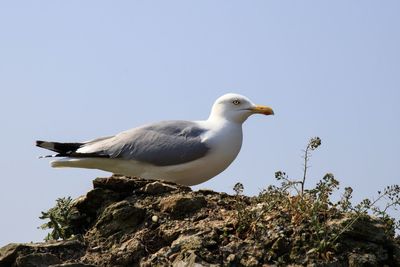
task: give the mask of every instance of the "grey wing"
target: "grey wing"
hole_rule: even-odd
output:
[[[140,161],[159,166],[177,165],[198,159],[206,155],[210,149],[207,144],[201,141],[201,135],[207,130],[200,128],[196,123],[185,121],[167,121],[133,129],[119,134],[111,138],[103,139],[98,142],[93,142],[85,144],[78,152],[96,154],[113,158],[130,159]]]

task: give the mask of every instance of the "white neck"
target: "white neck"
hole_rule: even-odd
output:
[[[208,118],[208,121],[221,121],[219,122],[226,121],[232,123],[236,123],[241,125],[251,114],[246,112],[239,113],[238,111],[232,111],[228,112],[224,110],[217,108],[213,108]]]

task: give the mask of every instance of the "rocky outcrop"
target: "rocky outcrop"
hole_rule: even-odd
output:
[[[249,209],[258,209],[252,203],[251,198],[234,196],[209,190],[201,190],[194,192],[188,187],[165,182],[145,180],[119,176],[113,176],[109,178],[98,178],[93,181],[94,189],[73,202],[73,211],[70,217],[70,226],[76,236],[70,240],[31,244],[10,244],[0,249],[0,266],[58,266],[80,267],[97,266],[254,266],[281,266],[285,265],[334,266],[400,266],[400,243],[387,233],[379,220],[370,218],[355,222],[352,228],[344,234],[335,253],[318,259],[296,254],[290,239],[291,228],[283,224],[273,216],[267,220],[268,225],[264,225],[268,234],[260,236],[238,234],[238,201],[243,201]],[[340,227],[347,218],[343,217],[331,222],[332,227]]]

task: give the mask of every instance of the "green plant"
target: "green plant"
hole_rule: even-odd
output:
[[[236,183],[233,188],[235,192],[235,196],[236,200],[235,208],[237,212],[237,216],[238,220],[236,230],[237,228],[237,233],[240,235],[248,230],[252,220],[252,215],[251,211],[246,207],[248,207],[248,203],[246,203],[246,197],[242,195],[244,188],[243,184],[239,183]]]
[[[340,240],[352,227],[358,221],[369,214],[376,216],[385,224],[389,235],[394,237],[396,229],[400,229],[400,221],[390,216],[388,210],[400,206],[400,185],[387,186],[382,192],[378,190],[378,197],[374,200],[366,199],[354,206],[351,201],[353,191],[352,187],[346,187],[340,200],[334,204],[331,200],[331,195],[339,189],[339,181],[330,173],[326,174],[314,187],[309,189],[305,188],[311,155],[321,144],[321,140],[318,136],[310,139],[305,149],[303,156],[304,161],[302,178],[298,180],[292,180],[284,171],[276,171],[275,178],[280,182],[280,186],[270,186],[253,199],[254,204],[252,208],[243,203],[236,203],[238,219],[237,230],[241,236],[251,235],[255,238],[261,238],[267,236],[276,229],[284,229],[279,231],[280,236],[290,240],[291,246],[289,257],[295,258],[300,256],[328,261],[333,258],[339,247]],[[331,222],[345,218],[344,224],[333,226]],[[243,184],[234,189],[238,196],[243,192]],[[272,245],[271,257],[278,262],[279,256],[274,254]],[[384,200],[386,201],[383,206],[378,204]],[[238,197],[237,202],[242,199]]]
[[[303,168],[303,176],[302,181],[298,182],[301,184],[301,192],[303,195],[304,191],[304,188],[307,175],[307,171],[309,167],[309,161],[311,157],[311,151],[313,151],[318,148],[321,144],[321,139],[318,137],[314,137],[313,139],[312,137],[307,145],[305,150],[303,150],[304,154],[303,157],[304,161]]]
[[[40,228],[45,230],[48,229],[52,229],[45,238],[46,241],[51,240],[57,240],[61,239],[65,240],[71,238],[73,235],[71,228],[70,229],[69,224],[72,208],[72,198],[70,197],[57,198],[55,207],[51,208],[45,212],[41,212],[42,214],[39,218],[44,220],[48,219],[49,221],[41,225]]]
[[[386,232],[391,235],[395,235],[395,231],[400,229],[400,219],[396,220],[395,218],[390,216],[388,212],[391,207],[395,209],[400,206],[400,185],[392,185],[387,187],[382,191],[378,191],[378,197],[373,200],[367,198],[363,200],[355,206],[353,206],[350,201],[353,189],[349,187],[345,188],[345,192],[339,204],[344,212],[352,212],[353,217],[340,231],[334,238],[333,241],[335,241],[346,231],[352,227],[357,220],[368,214],[371,214],[381,219],[385,223],[386,227]],[[387,200],[385,201],[382,209],[379,204],[382,200]]]

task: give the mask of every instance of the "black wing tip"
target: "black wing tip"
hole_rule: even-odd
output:
[[[39,140],[36,141],[36,146],[39,147],[52,150],[53,148],[54,150],[55,145],[55,143],[53,142],[51,142]]]
[[[37,140],[35,142],[36,146],[40,146],[39,147],[44,143],[45,143],[45,141]]]

